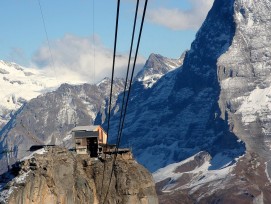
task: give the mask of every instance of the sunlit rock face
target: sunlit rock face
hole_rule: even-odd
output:
[[[219,58],[218,65],[218,76],[221,87],[221,92],[219,101],[221,110],[225,113],[228,113],[234,132],[246,143],[247,149],[268,157],[270,148],[270,109],[271,105],[270,96],[271,90],[270,83],[271,61],[271,32],[270,34],[271,24],[270,13],[269,11],[271,4],[270,0],[262,0],[258,2],[236,0],[234,3],[234,18],[236,25],[236,31],[233,40],[229,49],[226,53]]]
[[[64,148],[52,147],[45,150],[39,150],[32,156],[23,160],[18,167],[8,174],[2,176],[0,183],[0,203],[12,204],[31,203],[48,204],[48,203],[71,204],[87,204],[110,203],[158,204],[157,196],[155,190],[154,183],[151,175],[144,167],[139,164],[132,158],[131,153],[126,153],[130,155],[118,155],[113,171],[112,169],[113,157],[109,158],[105,161],[96,160],[89,157],[89,155],[77,155]],[[113,172],[110,187],[109,182],[111,175],[111,169]],[[3,185],[4,176],[8,183]]]

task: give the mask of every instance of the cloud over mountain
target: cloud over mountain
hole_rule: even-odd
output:
[[[47,43],[44,43],[35,53],[32,58],[33,64],[43,69],[47,69],[51,75],[56,75],[56,77],[59,81],[98,82],[103,78],[111,75],[113,56],[113,50],[104,46],[98,36],[83,37],[79,37],[71,34],[67,34],[62,38],[50,42],[50,50]],[[125,76],[128,60],[128,53],[118,53],[116,58],[115,77],[123,77]],[[143,57],[139,56],[137,60],[137,70],[142,67],[145,60]]]

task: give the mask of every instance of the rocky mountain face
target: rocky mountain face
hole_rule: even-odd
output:
[[[218,154],[213,155],[211,150],[211,157],[208,168],[199,173],[198,167],[184,168],[184,164],[180,163],[160,169],[160,173],[164,171],[166,176],[157,180],[157,187],[161,203],[175,203],[178,198],[184,203],[270,203],[271,198],[270,177],[270,89],[270,61],[271,55],[270,28],[271,24],[270,13],[271,4],[270,0],[252,1],[233,0],[229,1],[216,0],[214,5],[200,31],[185,59],[182,70],[177,76],[181,77],[185,72],[186,62],[190,70],[196,70],[196,75],[200,74],[200,83],[207,84],[202,76],[209,76],[218,81],[218,95],[219,111],[214,114],[228,124],[228,130],[245,143],[246,149],[246,154],[237,160],[234,165],[226,166],[216,165],[218,160],[223,161],[223,157],[218,157]],[[211,56],[215,56],[210,50],[219,51],[225,50],[216,56],[213,76],[211,67],[205,66],[193,66],[193,59],[201,61],[211,61]],[[204,58],[194,55],[198,52],[208,52]],[[226,42],[218,47],[214,42]],[[219,29],[226,25],[223,32]],[[175,87],[181,86],[177,82]],[[153,175],[160,175],[158,171]],[[168,169],[172,174],[167,174]],[[209,83],[213,79],[209,78]],[[228,139],[224,137],[224,142]],[[205,46],[204,42],[208,42]]]
[[[235,0],[233,4],[234,10],[233,14],[236,30],[231,45],[226,53],[218,59],[217,67],[219,80],[221,87],[221,92],[219,101],[220,109],[226,114],[222,114],[222,118],[228,117],[233,132],[246,143],[246,147],[248,151],[256,152],[267,161],[270,160],[270,110],[271,105],[270,96],[271,87],[270,80],[271,66],[270,62],[271,58],[271,43],[270,41],[271,35],[270,31],[271,27],[270,12],[271,2],[268,0],[262,0],[256,3],[252,1],[247,1]],[[270,164],[268,163],[268,172],[270,172]]]
[[[1,131],[0,146],[1,150],[7,149],[13,151],[10,160],[15,160],[28,154],[27,150],[34,144],[55,144],[70,147],[71,143],[71,129],[77,125],[101,124],[105,119],[108,107],[108,101],[110,89],[110,80],[106,78],[97,85],[84,84],[75,86],[66,84],[61,85],[56,91],[50,92],[39,96],[33,99],[24,105]],[[113,93],[113,101],[116,101],[116,98],[123,88],[123,79],[116,79],[114,84]],[[2,164],[1,167],[6,169],[6,159],[5,155],[0,155]]]
[[[245,147],[244,143],[238,140],[230,125],[228,114],[220,106],[221,86],[217,72],[219,59],[225,54],[233,42],[236,30],[234,19],[234,1],[229,1],[217,0],[198,33],[195,40],[192,44],[190,50],[186,52],[182,66],[166,74],[161,78],[150,88],[146,90],[143,84],[137,81],[134,83],[130,102],[128,108],[123,138],[123,144],[133,146],[135,157],[150,170],[154,171],[158,169],[174,162],[180,161],[203,150],[211,154],[212,157],[218,156],[222,156],[225,164],[221,164],[221,167],[227,163],[234,162],[234,158],[245,153]],[[114,122],[118,124],[118,118],[119,114],[115,114]],[[117,125],[110,134],[112,135],[116,132]]]
[[[50,148],[46,151],[41,152],[21,162],[18,168],[12,172],[18,174],[13,179],[11,174],[2,176],[10,180],[1,191],[0,196],[0,203],[20,204],[21,203],[33,203],[46,204],[50,203],[69,204],[77,203],[88,204],[109,203],[107,204],[120,203],[149,204],[157,204],[158,202],[153,180],[151,175],[147,170],[132,159],[131,155],[118,155],[116,165],[114,169],[111,183],[106,200],[105,199],[111,173],[112,162],[112,158],[106,159],[104,186],[102,186],[102,179],[104,167],[104,163],[99,160],[95,160],[86,155],[77,155],[68,151],[65,148]]]

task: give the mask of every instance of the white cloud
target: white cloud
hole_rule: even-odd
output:
[[[156,24],[161,25],[174,30],[181,30],[198,29],[201,25],[204,20],[214,1],[215,0],[187,0],[191,5],[191,9],[187,10],[182,10],[177,8],[171,9],[166,8],[150,9],[148,12],[147,19],[151,22]]]
[[[93,36],[89,37],[80,37],[70,34],[66,34],[63,38],[50,42],[51,52],[53,57],[51,58],[50,50],[47,43],[43,45],[37,50],[32,59],[34,65],[46,70],[49,76],[53,76],[60,82],[76,83],[81,82],[87,82],[91,83],[100,81],[105,77],[111,77],[113,54],[114,51],[104,46],[99,38],[95,35],[95,59],[94,56],[94,49]],[[115,73],[115,77],[125,77],[128,60],[128,53],[118,54],[116,58]],[[136,72],[141,69],[146,60],[140,55],[137,60],[137,67]],[[95,71],[94,68],[94,59],[95,61]]]

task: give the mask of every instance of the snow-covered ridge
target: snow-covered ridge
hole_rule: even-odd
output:
[[[165,167],[160,169],[153,173],[153,176],[156,183],[164,180],[168,178],[175,179],[175,180],[179,178],[180,177],[182,173],[176,172],[176,171],[178,167],[183,165],[196,159],[194,158],[197,156],[198,156],[204,152],[199,152],[199,153],[180,162],[174,163],[169,165]],[[198,167],[194,169],[192,169],[188,172],[198,172],[199,170],[206,171],[207,171],[210,165],[210,157],[207,157],[206,161],[200,166],[196,166]]]
[[[46,73],[42,70],[31,68],[26,68],[19,65],[15,63],[7,62],[0,60],[0,125],[4,125],[10,118],[10,114],[14,111],[18,110],[24,102],[36,97],[41,94],[52,90],[56,88],[60,83],[53,77],[48,77]]]
[[[46,91],[56,87],[59,84],[55,78],[48,78],[43,71],[31,68],[26,68],[14,63],[6,62],[0,60],[0,86],[1,90],[0,97],[0,103],[1,105],[10,109],[16,109],[18,104],[17,105],[17,101],[21,98],[22,99],[29,100]]]

